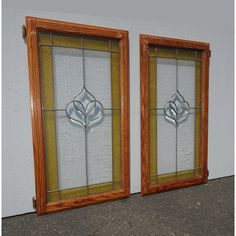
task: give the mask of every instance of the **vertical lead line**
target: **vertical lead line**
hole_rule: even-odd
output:
[[[86,171],[86,183],[87,195],[89,195],[89,191],[88,178],[88,157],[87,159],[88,155],[87,140],[87,128],[85,125],[84,129],[85,135],[85,157]]]
[[[86,173],[86,185],[87,195],[89,195],[89,191],[88,178],[88,155],[87,138],[87,128],[88,127],[84,126],[85,143],[85,157]],[[83,89],[85,88],[86,90],[85,75],[85,60],[84,43],[84,39],[85,38],[81,37],[82,54],[82,68],[83,76],[82,74],[83,78]]]
[[[87,138],[87,128],[88,127],[84,126],[85,140],[85,157],[86,173],[86,183],[87,195],[89,195],[89,191],[88,178],[88,155]],[[82,62],[83,78],[83,88],[87,89],[86,88],[85,77],[85,58],[84,43],[84,39],[85,38],[81,37],[82,51]]]
[[[176,124],[176,176],[177,178],[178,166],[178,124]]]
[[[176,123],[176,176],[177,178],[178,166],[178,123]],[[180,50],[176,49],[176,91],[178,91],[178,71],[179,61],[178,59],[179,55],[179,51]],[[178,107],[177,109],[177,117],[178,115]]]
[[[176,89],[178,92],[178,70],[179,62],[178,58],[179,54],[179,50],[177,48],[176,51]]]
[[[82,49],[82,64],[83,78],[83,88],[87,87],[86,86],[85,81],[85,59],[84,44],[84,39],[85,38],[81,37]]]
[[[200,111],[194,110],[194,117],[195,115],[194,120],[194,169],[197,170],[195,169],[199,167],[196,166],[196,140],[197,142],[196,137],[196,132],[199,132],[196,129],[196,121],[197,113]],[[194,92],[195,91],[194,97],[195,105],[195,109],[196,107],[197,95],[196,91],[197,85],[198,80],[197,82],[197,51],[195,51],[195,60],[194,64],[195,68],[195,88]]]

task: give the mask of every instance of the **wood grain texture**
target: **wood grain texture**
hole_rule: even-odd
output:
[[[202,174],[203,178],[207,179],[208,177],[208,167],[207,163],[208,145],[208,101],[209,81],[209,62],[210,52],[209,47],[204,50],[204,51],[202,55],[203,64],[202,65],[202,114],[201,121],[202,125],[201,136],[201,154],[202,154],[201,158],[202,170]]]
[[[127,31],[102,27],[87,25],[75,23],[66,22],[53,20],[45,19],[30,16],[26,16],[26,21],[33,21],[34,23],[34,28],[38,30],[40,30],[52,32],[56,32],[69,34],[93,36],[97,36],[107,38],[109,38],[124,39],[126,34],[128,33]]]
[[[166,37],[153,36],[149,35],[141,34],[140,37],[141,38],[145,41],[146,41],[148,45],[155,45],[171,47],[180,48],[192,49],[196,49],[200,50],[209,51],[209,43],[192,41],[188,40],[179,39],[175,39]]]
[[[208,132],[208,95],[209,73],[209,44],[207,43],[176,39],[167,38],[147,35],[140,35],[140,72],[141,114],[141,190],[142,196],[152,193],[160,192],[182,187],[189,186],[196,184],[205,183],[207,180],[207,146],[208,140],[207,136]],[[181,179],[175,181],[150,185],[150,140],[150,131],[149,102],[149,49],[152,46],[164,46],[168,47],[201,50],[202,57],[199,58],[202,64],[202,93],[201,104],[202,108],[201,119],[202,126],[201,127],[201,155],[200,162],[202,169],[202,173],[198,176],[194,175],[193,177]]]
[[[140,86],[141,102],[140,100],[141,108],[141,162],[141,191],[142,195],[147,192],[148,192],[149,184],[149,178],[150,174],[149,167],[149,150],[150,146],[149,123],[149,114],[148,110],[149,106],[148,83],[149,85],[148,66],[148,42],[145,37],[140,36]]]
[[[36,197],[36,208],[37,212],[41,213],[46,211],[46,189],[45,166],[44,152],[43,133],[43,123],[42,118],[41,103],[40,78],[39,59],[38,42],[38,38],[35,26],[35,22],[28,19],[26,23],[27,33],[28,62],[29,71],[30,91],[31,112],[32,126],[33,140],[34,162],[35,177]]]
[[[122,38],[120,42],[120,71],[121,79],[120,77],[121,99],[121,130],[122,138],[121,142],[122,152],[121,150],[122,156],[122,188],[126,195],[130,197],[130,161],[129,157],[130,153],[130,131],[129,127],[130,119],[129,109],[130,111],[129,102],[129,45],[128,32],[123,32],[122,34]]]
[[[34,152],[34,159],[35,179],[37,206],[37,211],[38,215],[65,209],[92,204],[95,203],[127,197],[130,195],[129,153],[129,55],[128,32],[123,30],[118,30],[72,23],[43,19],[32,17],[26,17],[26,18],[28,57],[29,67],[30,91],[32,124]],[[43,31],[63,33],[74,35],[98,36],[99,37],[119,39],[120,43],[120,76],[121,98],[121,127],[122,171],[122,188],[120,191],[116,191],[98,194],[56,202],[47,203],[46,178],[44,146],[43,124],[42,113],[42,106],[40,86],[40,67],[38,41],[38,31]]]
[[[50,213],[57,211],[65,210],[66,209],[73,208],[90,205],[92,204],[99,203],[107,201],[115,200],[125,198],[129,195],[128,194],[126,191],[113,191],[115,192],[103,193],[94,195],[83,197],[76,198],[67,200],[60,201],[47,204],[47,206],[46,211],[41,213],[41,214]]]
[[[187,187],[198,184],[206,183],[207,181],[205,178],[201,177],[196,177],[194,178],[186,179],[182,180],[178,180],[174,182],[158,184],[159,185],[154,185],[150,186],[146,192],[142,193],[142,197],[143,196],[150,194],[166,191],[167,191],[180,188]]]

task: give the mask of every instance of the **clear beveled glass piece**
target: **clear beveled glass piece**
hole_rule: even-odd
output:
[[[86,88],[83,88],[81,92],[80,92],[75,96],[73,100],[68,103],[65,110],[66,114],[70,121],[71,121],[76,124],[80,125],[86,128],[87,127],[96,124],[102,120],[103,116],[103,108],[102,104],[98,101],[96,99],[93,95],[86,90]]]
[[[180,93],[178,90],[176,92],[167,103],[164,107],[164,114],[165,118],[176,126],[188,118],[190,107],[188,103]]]

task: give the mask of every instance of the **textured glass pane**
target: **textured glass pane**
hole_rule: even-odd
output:
[[[158,58],[157,61],[157,107],[159,108],[163,108],[168,100],[170,99],[173,94],[176,90],[176,79],[175,81],[176,75],[176,61],[172,59]]]
[[[195,120],[195,116],[194,114],[190,114],[187,120],[179,125],[178,128],[177,135],[178,133],[177,140],[177,167],[177,171],[181,171],[185,170],[194,169],[194,144]]]
[[[196,90],[195,83],[196,85],[195,70],[196,72],[195,66],[195,62],[193,61],[189,61],[179,60],[178,63],[178,88],[185,100],[189,103],[190,107],[195,107],[195,94]]]
[[[83,88],[83,82],[82,78],[83,76],[82,67],[83,69],[82,50],[80,49],[74,49],[59,47],[53,47],[53,60],[54,82],[55,104],[55,108],[65,108],[67,103]]]
[[[111,66],[110,53],[106,52],[90,51],[85,51],[85,65],[86,71],[85,75],[86,79],[86,87],[96,98],[98,100],[102,103],[104,108],[110,108],[111,106]]]
[[[157,128],[158,132],[157,133],[157,151],[158,149],[157,156],[157,174],[159,175],[167,173],[175,172],[176,170],[176,135],[175,137],[176,132],[175,127],[171,124],[167,122],[166,121],[164,117],[163,112],[160,112],[157,118]]]
[[[66,182],[67,186],[63,185],[62,187],[74,187],[74,183],[78,179],[83,182],[83,185],[90,184],[94,184],[112,181],[112,167],[111,116],[104,116],[103,120],[96,126],[87,130],[87,148],[86,152],[87,158],[87,184],[86,181],[85,144],[85,139],[84,128],[71,124],[68,119],[64,121],[66,126],[70,125],[71,130],[66,129],[68,135],[67,137],[57,129],[57,136],[59,140],[62,139],[61,146],[58,142],[59,160],[60,160],[59,171],[60,180],[61,184]],[[54,57],[54,65],[55,71],[54,75],[56,107],[65,107],[67,102],[71,100],[83,87],[83,66],[82,49],[58,48],[53,49]],[[102,103],[104,107],[111,107],[111,87],[110,56],[108,52],[92,51],[88,51],[84,50],[85,74],[85,84],[86,88],[98,101]],[[66,145],[69,142],[74,143],[78,145],[70,145],[71,151],[71,157],[67,150]],[[68,164],[68,158],[75,159],[77,163]],[[78,173],[71,171],[75,166],[79,166]],[[80,146],[84,147],[80,150],[79,150]],[[77,133],[75,137],[73,133]]]
[[[95,184],[107,182],[112,181],[112,131],[111,127],[112,123],[111,118],[111,112],[105,112],[105,116],[101,123],[97,126],[93,128],[88,131],[88,184]]]
[[[86,185],[86,169],[85,152],[84,137],[85,137],[83,129],[68,121],[68,119],[64,112],[56,112],[56,120],[57,142],[57,149],[58,167],[59,189],[63,189],[82,186]]]

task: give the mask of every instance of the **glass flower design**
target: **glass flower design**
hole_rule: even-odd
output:
[[[178,90],[177,91],[171,98],[164,107],[164,114],[165,118],[176,126],[182,122],[187,119],[189,114],[190,108],[189,104],[180,93]]]
[[[85,89],[87,88],[83,88],[81,92],[80,92],[75,96],[73,100],[68,103],[65,110],[66,114],[70,120],[70,121],[74,123],[82,126],[85,128],[93,125],[96,124],[103,119],[103,107],[101,103],[90,93]]]

